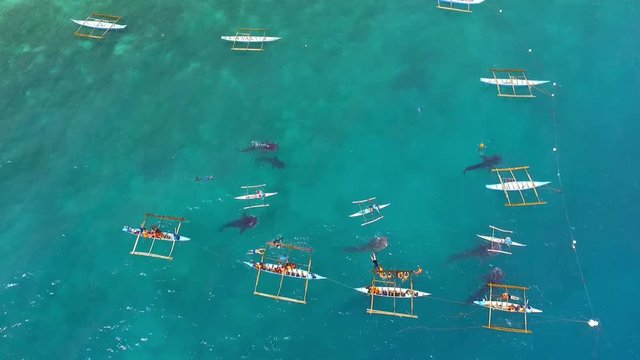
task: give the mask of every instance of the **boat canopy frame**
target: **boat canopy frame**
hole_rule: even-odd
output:
[[[308,275],[312,274],[312,258],[311,253],[314,251],[310,248],[305,248],[282,242],[270,241],[266,243],[266,247],[257,253],[261,255],[260,263],[265,263],[265,260],[271,260],[283,266],[281,258],[269,256],[269,249],[287,249],[288,253],[286,257],[288,261],[291,257],[291,253],[294,251],[307,254],[308,262],[304,264],[295,264],[298,269],[298,265],[302,266],[306,266],[306,270]],[[279,284],[276,291],[272,293],[261,290],[260,292],[258,288],[263,270],[260,268],[256,268],[257,272],[253,295],[260,296],[276,300],[280,300],[298,304],[307,304],[307,300],[309,285],[309,276],[305,277],[304,292],[302,297],[298,298],[290,296],[286,296],[282,295],[282,289],[286,276],[284,270],[281,274]]]
[[[496,173],[506,199],[505,206],[510,207],[543,205],[547,203],[546,201],[542,201],[531,176],[528,171],[529,166],[518,166],[520,167],[500,168],[494,168],[490,170]],[[516,172],[524,173],[528,179],[524,181],[530,182],[532,186],[530,189],[523,189],[526,190],[533,190],[535,197],[535,201],[528,201],[522,189],[518,189],[518,194],[519,192],[521,202],[513,202],[508,192],[505,187],[505,183],[513,181],[519,181],[516,176]],[[508,173],[510,177],[503,177],[501,173]]]
[[[140,251],[138,248],[141,239],[147,239],[147,238],[142,237],[142,230],[137,236],[130,254],[133,255],[150,257],[172,261],[173,259],[172,255],[175,248],[176,240],[153,238],[148,239],[151,241],[148,251]],[[181,217],[176,217],[146,213],[140,228],[144,228],[149,219],[159,219],[158,224],[153,226],[159,229],[161,228],[163,221],[168,220],[179,222],[172,232],[178,236],[183,224],[188,219]],[[156,241],[167,241],[171,243],[171,247],[168,255],[153,252]]]
[[[418,317],[414,312],[414,276],[416,275],[414,270],[385,269],[381,270],[373,269],[373,276],[370,289],[382,287],[403,288],[399,286],[397,280],[399,280],[403,283],[409,281],[410,299],[409,311],[405,312],[399,311],[396,302],[399,299],[396,297],[392,297],[393,303],[392,309],[388,309],[376,308],[375,303],[375,299],[378,295],[373,291],[369,291],[370,301],[370,305],[366,310],[367,314],[393,316],[403,318],[410,318],[417,319]]]
[[[508,332],[527,334],[531,334],[532,332],[528,327],[527,311],[522,312],[524,319],[523,327],[515,327],[507,323],[508,326],[495,326],[493,322],[493,311],[494,309],[491,305],[491,301],[505,301],[505,297],[508,304],[513,297],[510,294],[509,290],[520,290],[522,293],[522,298],[523,306],[528,306],[528,302],[526,292],[529,288],[521,286],[491,283],[486,283],[489,288],[489,306],[485,306],[488,310],[488,323],[482,327],[487,329],[499,331]],[[498,291],[498,295],[493,289],[501,289],[502,292]],[[519,300],[519,297],[514,297]]]
[[[440,9],[450,11],[454,11],[466,13],[472,13],[471,6],[472,4],[469,2],[465,4],[457,3],[452,2],[454,1],[441,0],[437,0],[437,4],[436,7]],[[466,9],[464,8],[465,6],[466,4]]]
[[[240,37],[261,37],[266,38],[268,30],[267,28],[237,28],[236,35],[231,47],[231,51],[253,51],[260,52],[265,50],[264,45],[266,41],[256,42],[244,42],[237,39]]]
[[[498,97],[525,98],[533,98],[537,97],[533,94],[532,89],[536,88],[537,89],[535,85],[530,85],[528,82],[530,81],[526,75],[527,70],[523,69],[500,69],[492,68],[488,70],[491,71],[495,80],[496,80],[497,94]],[[498,80],[506,79],[498,77],[498,74],[507,74],[507,79],[514,80],[523,80],[527,82],[526,86],[505,85],[501,85]],[[524,88],[527,90],[524,94],[518,92],[517,88]],[[510,92],[505,92],[503,88],[510,89]]]
[[[75,36],[85,38],[95,39],[102,40],[106,38],[111,28],[105,29],[98,29],[89,27],[84,25],[84,23],[78,27],[78,29],[74,33]],[[109,23],[116,25],[122,18],[122,16],[118,16],[107,14],[96,13],[92,13],[83,21],[97,21]]]

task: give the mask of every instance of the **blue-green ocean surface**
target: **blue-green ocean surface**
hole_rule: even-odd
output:
[[[157,1],[4,0],[0,6],[0,359],[529,359],[640,359],[637,316],[639,183],[638,154],[640,71],[640,4],[633,0],[487,1],[466,14],[438,10],[432,0],[386,1],[267,0]],[[252,295],[256,272],[242,264],[247,250],[260,247],[279,233],[295,244],[314,247],[312,270],[330,279],[310,282],[308,305],[297,305]],[[342,248],[363,244],[375,235],[388,235],[390,246],[377,255],[385,268],[425,268],[414,286],[434,296],[414,301],[417,320],[365,314],[370,298],[351,289],[371,283],[369,253],[345,253]],[[532,336],[486,330],[487,311],[465,303],[494,267],[502,268],[507,283],[529,286],[529,304],[545,312],[528,318]],[[483,188],[498,179],[485,169],[462,174],[464,167],[478,162],[478,143],[487,144],[486,155],[501,154],[504,166],[530,165],[532,177],[560,188],[556,158],[558,154],[563,193],[540,189],[543,206],[507,208],[503,194]],[[193,240],[176,245],[173,262],[129,255],[135,238],[121,231],[123,225],[138,226],[147,212],[189,218],[180,232]],[[493,86],[479,83],[491,67],[526,68],[531,79],[551,80],[534,99],[499,99]],[[449,256],[482,245],[475,235],[487,233],[489,224],[517,231],[513,239],[529,245],[509,255],[448,261]],[[259,218],[258,226],[241,234],[237,229],[218,230],[220,226],[243,215],[240,186],[264,183],[279,195],[269,198],[270,208],[248,211]],[[100,41],[76,38],[71,18],[82,19],[93,11],[121,15],[127,28]],[[283,37],[261,53],[233,52],[220,35],[234,35],[237,27],[268,27],[270,35]],[[347,216],[358,209],[350,202],[372,196],[390,204],[383,220],[365,227]],[[277,141],[284,170],[255,162],[259,153],[239,153],[253,140]],[[301,281],[287,279],[285,291],[301,296]],[[577,253],[589,292],[587,298],[570,232],[577,241]],[[588,327],[584,322],[592,317],[602,321],[599,330]],[[264,286],[278,286],[274,277],[263,273]],[[216,175],[213,182],[194,182],[194,177]],[[563,195],[571,222],[566,221]],[[507,317],[516,325],[522,317]]]

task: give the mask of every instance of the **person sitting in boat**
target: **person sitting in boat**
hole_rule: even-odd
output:
[[[257,198],[260,199],[264,197],[264,192],[261,190],[257,190],[256,193]]]

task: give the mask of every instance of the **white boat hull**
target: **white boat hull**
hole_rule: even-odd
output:
[[[528,80],[522,79],[518,79],[484,78],[480,78],[481,82],[494,85],[507,86],[535,86],[544,84],[550,81]]]
[[[484,2],[486,0],[439,0],[439,2],[446,3],[450,3],[466,5],[474,5],[479,4]]]
[[[251,194],[234,197],[234,199],[243,200],[252,200],[265,198],[273,196],[278,194],[278,192],[273,192],[275,193],[263,193],[262,196],[261,196],[257,194]]]
[[[366,208],[361,210],[357,212],[350,215],[348,216],[351,217],[355,217],[367,215],[377,211],[373,209],[368,207]],[[379,209],[381,210],[389,206],[391,204],[389,203],[386,204],[378,205]]]
[[[478,237],[491,242],[500,244],[505,245],[515,246],[519,246],[523,247],[527,245],[516,242],[512,241],[507,241],[506,239],[489,236],[481,235],[477,234]]]
[[[293,269],[284,273],[284,276],[295,278],[299,278],[313,280],[323,280],[327,278],[313,273],[309,274],[308,271],[300,269]],[[278,270],[283,268],[281,265],[268,263],[264,263],[262,268],[260,270],[264,272],[270,273],[275,275],[282,276],[282,272],[278,272]],[[259,269],[257,267],[258,263],[252,262],[243,261],[244,264],[255,269]]]
[[[375,287],[375,292],[373,295],[382,297],[399,298],[424,297],[431,295],[432,294],[428,293],[416,290],[413,290],[413,297],[410,289],[397,287]],[[371,292],[372,287],[369,286],[365,287],[355,288],[356,291],[366,294],[371,295],[372,291]]]
[[[501,301],[493,301],[481,300],[479,301],[474,301],[474,304],[495,310],[506,311],[504,312],[525,313],[542,313],[542,310],[537,309],[529,306],[526,307],[522,305]]]
[[[164,232],[160,232],[161,236],[156,236],[154,232],[144,232],[141,234],[140,228],[135,228],[127,226],[124,226],[122,230],[126,232],[135,236],[139,235],[144,238],[159,240],[172,241],[188,241],[192,239],[184,236],[171,233]]]
[[[527,190],[539,187],[544,186],[551,182],[531,181],[508,181],[510,182],[505,182],[501,184],[494,184],[486,185],[486,188],[491,190],[508,191],[516,191]]]
[[[237,42],[251,43],[262,42],[272,42],[281,39],[281,37],[276,37],[254,36],[237,36],[233,35],[235,36],[221,36],[221,39],[226,41]]]
[[[127,25],[116,24],[109,22],[105,21],[85,20],[76,20],[72,19],[70,20],[79,25],[97,29],[104,30],[118,30],[126,28]]]

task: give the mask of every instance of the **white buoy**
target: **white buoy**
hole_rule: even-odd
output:
[[[591,327],[598,327],[599,325],[599,321],[592,319],[591,319],[586,323]]]
[[[500,8],[499,13],[502,13],[503,10],[501,9]]]
[[[529,50],[528,48],[528,52],[531,53],[532,51],[531,47]]]
[[[555,148],[554,146],[553,151],[556,152],[557,150],[556,146]]]

